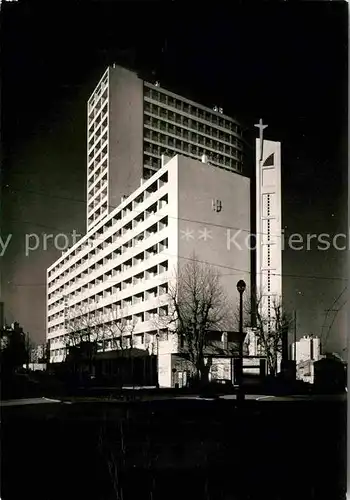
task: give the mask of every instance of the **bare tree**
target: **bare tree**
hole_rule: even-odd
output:
[[[26,360],[26,365],[27,371],[29,368],[29,364],[34,362],[32,358],[33,358],[33,355],[36,348],[36,344],[34,342],[31,338],[29,333],[28,332],[24,334],[25,338],[25,342]]]
[[[191,259],[175,273],[175,278],[168,291],[169,305],[168,315],[159,318],[161,328],[165,326],[176,335],[180,344],[183,348],[182,355],[191,362],[195,369],[198,378],[202,383],[207,383],[211,364],[210,352],[212,353],[213,344],[210,340],[209,332],[214,331],[222,332],[226,330],[230,319],[230,312],[227,297],[220,281],[220,276],[213,266],[199,262],[194,255]]]
[[[284,341],[288,340],[288,333],[292,323],[292,318],[284,310],[281,298],[276,296],[271,296],[271,312],[269,318],[265,305],[265,301],[266,297],[254,294],[249,300],[245,301],[244,309],[245,317],[245,326],[254,328],[254,333],[257,343],[258,351],[260,355],[266,356],[268,372],[273,376],[276,376],[278,368],[278,361],[282,353]]]
[[[132,349],[134,345],[134,332],[136,324],[135,321],[128,319],[128,316],[125,310],[121,314],[118,309],[113,309],[105,319],[101,327],[104,333],[104,340],[110,340],[112,344],[112,349],[117,349],[122,351]]]
[[[92,369],[93,361],[99,342],[103,337],[103,331],[100,326],[99,318],[96,315],[95,309],[88,306],[77,305],[73,310],[65,311],[65,331],[66,329],[65,339],[66,349],[68,350],[72,349],[76,351],[78,348],[81,354],[84,352],[88,359],[90,372]]]
[[[118,350],[121,358],[127,358],[132,368],[132,375],[133,373],[133,354],[132,350],[135,344],[134,339],[134,334],[136,323],[131,316],[127,314],[127,309],[112,309],[105,319],[101,327],[103,331],[103,336],[105,341],[110,341],[112,350]],[[121,386],[123,386],[124,379],[123,366],[122,369],[119,373],[119,381]]]

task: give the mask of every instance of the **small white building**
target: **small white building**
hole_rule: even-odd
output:
[[[321,359],[321,341],[319,337],[315,337],[311,335],[304,336],[298,341],[291,346],[291,358],[296,361],[296,366],[297,378],[306,382],[313,383],[314,379],[314,362]]]

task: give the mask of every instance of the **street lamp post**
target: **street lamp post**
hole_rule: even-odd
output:
[[[246,284],[243,280],[239,280],[237,284],[237,289],[239,293],[240,298],[239,307],[239,333],[240,337],[239,344],[239,352],[238,379],[238,385],[239,385],[237,397],[237,401],[244,401],[243,380],[243,294],[246,288]]]
[[[157,390],[159,387],[159,333],[158,331],[156,335],[157,349],[157,361],[156,365],[157,375],[156,373],[157,380],[156,384]]]

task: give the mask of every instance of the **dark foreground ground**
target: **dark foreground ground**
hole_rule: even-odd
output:
[[[120,500],[137,499],[262,499],[345,499],[346,481],[346,403],[311,401],[266,402],[246,401],[244,408],[238,410],[232,400],[172,400],[125,403],[74,403],[33,405],[2,408],[2,455],[1,500],[32,497],[37,500],[70,499],[116,499]]]

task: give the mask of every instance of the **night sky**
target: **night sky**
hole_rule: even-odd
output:
[[[45,338],[45,270],[60,255],[49,242],[46,252],[42,244],[42,234],[85,232],[86,101],[107,65],[113,62],[143,71],[146,76],[160,80],[163,86],[210,106],[223,106],[225,114],[237,117],[244,125],[247,136],[252,142],[257,132],[253,126],[260,117],[269,125],[265,138],[282,141],[283,226],[286,233],[347,233],[347,118],[348,70],[347,66],[348,8],[346,2],[259,3],[244,2],[248,7],[215,2],[216,8],[204,14],[188,4],[177,2],[59,2],[51,1],[31,9],[22,2],[2,3],[2,185],[2,235],[14,234],[2,260],[2,291],[7,321],[18,320],[37,342]],[[314,248],[310,251],[283,251],[283,262],[285,302],[290,310],[297,309],[298,336],[308,333],[318,334],[329,331],[327,349],[341,352],[345,345],[346,327],[346,252],[331,250],[324,252]],[[24,254],[25,233],[36,233],[41,239],[40,247],[28,256]],[[325,324],[325,309],[340,310],[329,314]]]

